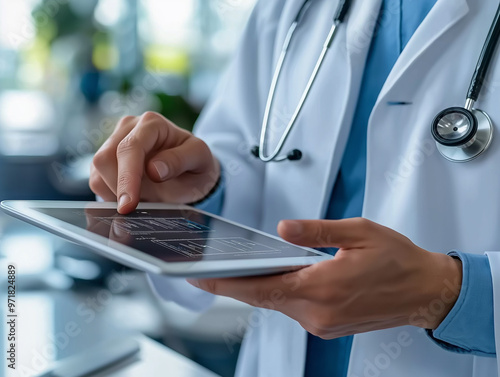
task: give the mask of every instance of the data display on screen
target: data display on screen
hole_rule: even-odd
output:
[[[309,251],[239,226],[218,219],[193,210],[167,209],[157,209],[137,210],[126,216],[118,214],[115,209],[98,208],[74,209],[50,208],[37,208],[36,210],[58,219],[138,250],[166,262],[187,262],[217,260],[237,260],[248,259],[304,257],[317,255]]]

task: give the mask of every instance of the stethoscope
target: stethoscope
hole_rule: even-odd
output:
[[[486,39],[474,72],[467,95],[465,107],[451,107],[440,112],[433,120],[431,130],[439,152],[447,159],[453,162],[467,162],[481,155],[491,144],[493,133],[493,124],[490,117],[484,111],[474,108],[490,66],[500,35],[500,5]],[[333,40],[339,25],[343,22],[353,0],[340,0],[333,20],[333,24],[325,41],[323,48],[297,106],[274,150],[270,154],[265,155],[270,118],[277,87],[290,44],[298,25],[309,7],[311,0],[305,0],[287,33],[272,80],[266,104],[262,125],[259,145],[252,148],[251,153],[264,162],[296,161],[301,159],[303,155],[301,150],[293,149],[285,155],[280,155],[285,143],[303,108]]]
[[[433,121],[431,129],[438,150],[445,158],[453,162],[465,162],[473,160],[487,150],[491,143],[493,135],[493,124],[491,118],[483,111],[473,107],[478,98],[491,63],[500,35],[500,6],[499,6],[480,55],[469,87],[464,107],[451,107],[440,112]]]

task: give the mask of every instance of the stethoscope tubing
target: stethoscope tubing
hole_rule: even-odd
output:
[[[492,59],[496,50],[500,36],[500,3],[491,26],[476,66],[469,88],[467,95],[467,98],[475,102],[478,98],[484,83],[487,74],[491,65]]]
[[[273,83],[266,109],[262,133],[260,142],[259,155],[262,161],[267,162],[276,159],[281,151],[294,125],[304,106],[304,104],[317,77],[320,69],[323,64],[324,59],[334,37],[337,29],[337,24],[334,24],[330,30],[328,37],[325,43],[319,58],[317,61],[309,80],[296,108],[286,128],[273,152],[268,156],[264,155],[267,146],[266,143],[267,130],[269,125],[269,118],[272,105],[274,101],[277,84],[282,71],[282,67],[286,53],[282,53],[279,62],[279,67],[280,69]]]

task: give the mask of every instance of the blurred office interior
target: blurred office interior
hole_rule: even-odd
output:
[[[256,0],[0,0],[0,199],[95,200],[88,186],[89,165],[93,154],[112,131],[119,118],[125,115],[138,115],[147,110],[158,111],[185,129],[191,129],[238,43],[241,32]],[[82,335],[62,347],[57,343],[50,362],[73,354],[104,338],[127,332],[140,332],[184,354],[222,376],[232,376],[242,334],[250,312],[248,306],[219,297],[212,309],[205,313],[194,313],[155,297],[142,273],[126,269],[77,246],[0,213],[0,258],[3,272],[6,262],[17,264],[19,310],[23,317],[19,327],[22,347],[19,356],[31,360],[41,347],[61,332],[69,321],[76,321],[83,329]],[[102,292],[109,292],[109,283],[122,274],[123,289],[103,298]],[[80,313],[90,306],[96,317],[87,324],[88,317]]]

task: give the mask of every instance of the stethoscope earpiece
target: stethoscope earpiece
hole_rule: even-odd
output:
[[[252,155],[256,157],[257,158],[259,158],[260,153],[260,149],[259,146],[254,146],[251,150]]]
[[[293,161],[297,161],[302,159],[302,153],[299,149],[295,149],[290,152],[289,152],[287,156],[288,160]]]
[[[278,157],[273,160],[273,161],[278,162],[287,161],[285,160],[292,161],[297,161],[302,159],[302,152],[298,149],[293,149],[293,150],[289,152],[286,156],[287,157]],[[251,150],[252,156],[253,154],[256,158],[260,158],[260,147],[258,146],[254,146]]]

